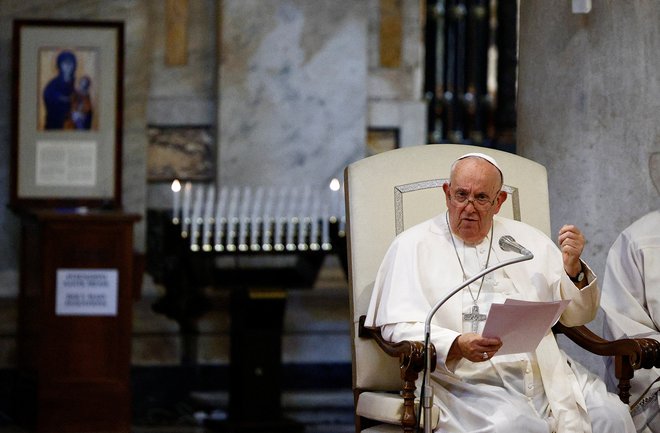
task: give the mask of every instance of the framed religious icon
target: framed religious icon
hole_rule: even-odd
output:
[[[10,203],[11,208],[48,207],[92,207],[121,208],[121,152],[122,132],[121,109],[123,101],[123,22],[92,21],[15,20],[13,27],[13,69],[11,190]]]

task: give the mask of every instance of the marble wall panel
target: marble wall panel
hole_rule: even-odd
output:
[[[340,176],[347,164],[364,156],[366,125],[367,23],[365,3],[348,0],[265,2],[257,0],[228,0],[224,2],[222,27],[221,62],[219,73],[219,182],[250,185],[271,184],[288,186],[302,184],[327,185],[331,178]]]

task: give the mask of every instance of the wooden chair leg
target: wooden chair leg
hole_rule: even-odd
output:
[[[617,356],[615,359],[615,376],[618,380],[619,397],[624,404],[629,404],[631,383],[630,382],[634,375],[634,370],[631,364],[629,356]]]
[[[406,433],[414,433],[417,423],[417,418],[415,412],[415,408],[414,404],[415,396],[414,392],[416,388],[415,381],[405,380],[403,385],[402,396],[404,400],[404,411],[402,419],[403,431]]]

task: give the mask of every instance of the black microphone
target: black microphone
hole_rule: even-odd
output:
[[[507,251],[512,251],[525,256],[533,256],[533,254],[527,249],[515,241],[514,237],[507,235],[500,237],[499,244],[502,250]]]

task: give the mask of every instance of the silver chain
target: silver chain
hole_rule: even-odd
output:
[[[459,255],[457,249],[454,238],[448,218],[448,211],[446,211],[445,217],[450,236],[455,253],[461,269],[463,274],[463,280],[467,279],[467,276]],[[492,249],[493,235],[493,231],[494,225],[491,221],[491,230],[490,234],[489,247],[486,264],[485,263],[484,270],[488,267]],[[482,289],[485,277],[485,274],[481,279],[476,299],[470,287],[467,287],[475,305],[476,305]]]

